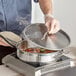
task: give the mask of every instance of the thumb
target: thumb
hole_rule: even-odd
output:
[[[50,27],[51,29],[50,25],[51,25],[50,21],[47,21],[45,24],[46,28],[47,26],[47,31],[50,31]]]

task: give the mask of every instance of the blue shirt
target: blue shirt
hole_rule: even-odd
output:
[[[31,18],[31,0],[0,0],[0,31],[11,31],[17,34],[20,34],[22,32],[26,25],[20,25],[18,20],[19,18],[23,18],[26,19],[30,24]]]

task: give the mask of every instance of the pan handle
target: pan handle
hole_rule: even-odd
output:
[[[70,47],[65,47],[67,48],[63,49],[63,54],[68,54],[72,51],[70,51]]]
[[[63,50],[59,50],[61,51],[58,51],[57,55],[54,56],[55,59],[59,59],[63,54]]]

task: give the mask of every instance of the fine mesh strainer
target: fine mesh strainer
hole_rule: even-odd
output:
[[[29,43],[31,43],[30,47],[39,47],[52,50],[60,50],[66,47],[70,44],[70,39],[68,35],[63,31],[61,30],[59,31],[55,34],[51,35],[47,35],[45,39],[42,40],[43,35],[47,32],[47,29],[44,23],[37,23],[29,25],[24,29],[23,33],[26,40],[27,39]]]

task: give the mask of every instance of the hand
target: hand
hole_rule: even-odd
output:
[[[47,28],[49,34],[53,34],[59,31],[60,29],[60,25],[59,21],[54,18],[54,17],[48,15],[46,16],[45,17],[45,24]]]
[[[12,46],[8,44],[8,42],[7,44],[5,40],[0,37],[0,45],[3,46]]]

